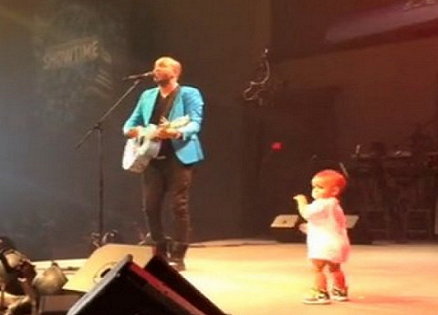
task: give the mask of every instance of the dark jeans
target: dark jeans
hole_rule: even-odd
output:
[[[145,199],[146,211],[151,237],[155,242],[162,242],[165,238],[165,234],[163,230],[163,217],[164,205],[168,206],[171,212],[173,221],[173,232],[172,237],[176,242],[189,243],[190,225],[190,217],[188,204],[189,200],[189,190],[191,186],[194,168],[193,165],[183,165],[173,153],[171,155],[163,159],[158,159],[151,161],[144,173],[143,195]]]

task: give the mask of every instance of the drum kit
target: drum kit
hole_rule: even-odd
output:
[[[410,214],[418,216],[425,216],[430,222],[438,200],[437,186],[438,164],[438,152],[432,151],[420,151],[409,149],[387,151],[381,143],[374,143],[366,153],[356,151],[352,156],[352,163],[350,170],[356,181],[365,204],[366,212],[373,212],[382,209],[393,225],[397,226],[404,238],[410,231],[409,224],[414,225],[410,218]],[[430,223],[421,223],[421,227],[415,230],[427,235],[431,234]]]

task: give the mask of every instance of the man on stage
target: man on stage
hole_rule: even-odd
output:
[[[182,86],[178,83],[182,69],[181,63],[170,57],[161,57],[154,62],[153,79],[157,86],[143,92],[133,112],[124,125],[123,130],[125,136],[129,138],[138,137],[144,128],[151,124],[159,126],[151,138],[155,141],[160,141],[160,149],[157,157],[151,160],[144,173],[143,195],[145,199],[146,211],[151,237],[154,242],[154,254],[160,255],[179,271],[185,270],[184,260],[189,244],[190,225],[189,200],[189,190],[191,186],[195,165],[204,158],[203,153],[198,135],[201,129],[204,102],[201,93],[196,87]],[[162,218],[165,196],[169,198],[166,204],[170,209],[173,216],[173,227],[172,242],[167,239],[163,229]],[[186,124],[175,127],[168,123],[185,116],[189,119]]]

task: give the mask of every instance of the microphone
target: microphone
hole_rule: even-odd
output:
[[[123,81],[130,80],[137,80],[146,78],[151,77],[155,74],[154,73],[153,71],[149,71],[144,73],[132,75],[125,77],[122,79]]]

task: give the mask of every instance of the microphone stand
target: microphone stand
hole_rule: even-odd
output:
[[[141,80],[137,78],[133,83],[119,99],[112,105],[92,127],[86,132],[81,140],[75,145],[74,149],[79,149],[82,145],[94,132],[98,132],[98,150],[99,172],[99,179],[98,183],[99,193],[98,224],[98,233],[92,233],[92,242],[95,247],[99,247],[103,245],[104,218],[104,182],[103,159],[103,131],[102,124],[106,119],[126,98],[133,90],[137,87]]]

